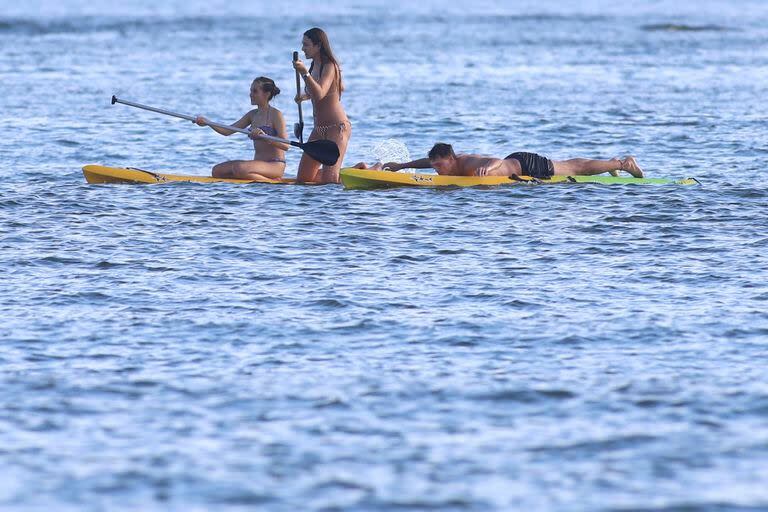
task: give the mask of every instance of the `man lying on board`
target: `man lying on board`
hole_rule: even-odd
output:
[[[637,178],[645,176],[633,156],[626,156],[622,159],[616,158],[609,160],[596,160],[577,158],[561,161],[554,161],[533,153],[515,152],[502,159],[472,154],[456,154],[450,144],[438,143],[428,152],[428,157],[404,163],[389,162],[371,167],[361,162],[354,166],[358,168],[387,169],[394,172],[407,168],[425,169],[433,168],[441,175],[466,176],[529,176],[541,179],[546,179],[556,175],[572,176],[601,174],[607,172],[617,176],[617,171],[624,171]]]

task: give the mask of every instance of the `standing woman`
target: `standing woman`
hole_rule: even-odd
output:
[[[254,160],[233,160],[220,163],[215,165],[212,170],[212,177],[254,180],[273,179],[281,179],[285,170],[285,153],[289,145],[259,138],[259,134],[287,138],[286,124],[281,111],[269,105],[270,100],[281,92],[272,79],[261,76],[253,81],[250,88],[250,96],[251,104],[257,106],[232,125],[241,129],[250,128],[254,147]],[[237,132],[224,128],[209,125],[216,132],[226,136]],[[201,126],[208,125],[208,119],[199,115],[194,122]]]
[[[305,81],[305,94],[296,96],[296,102],[311,100],[313,107],[314,127],[308,140],[329,139],[339,146],[340,157],[334,166],[322,165],[305,153],[300,162],[297,177],[298,182],[339,183],[339,173],[351,134],[351,125],[340,102],[343,86],[340,65],[333,53],[326,33],[319,28],[313,28],[303,33],[302,48],[306,58],[313,60],[309,70],[301,60],[294,61],[294,67]]]

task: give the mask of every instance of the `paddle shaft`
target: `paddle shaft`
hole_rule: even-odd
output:
[[[324,139],[309,141],[306,143],[293,141],[264,134],[255,135],[255,138],[272,141],[296,147],[304,151],[307,155],[325,165],[335,165],[340,157],[338,145],[334,141]],[[174,112],[129,101],[120,99],[113,95],[111,100],[112,104],[119,103],[129,106],[154,112],[195,122],[197,118],[193,116]],[[229,125],[208,121],[207,125],[245,134],[250,136],[253,133],[248,130]]]
[[[303,118],[302,105],[300,101],[297,103],[298,107],[298,114],[299,118],[298,129],[296,130],[298,133],[299,140],[303,143],[303,129],[304,125]],[[297,96],[301,96],[301,81],[299,72],[296,69],[295,74],[296,82]],[[298,52],[294,51],[293,54],[293,62],[298,61]]]
[[[137,103],[121,99],[114,96],[112,98],[112,104],[119,103],[129,106],[154,112],[195,122],[197,117],[150,106]],[[234,126],[216,122],[208,121],[207,125],[214,127],[230,130],[248,135],[252,133],[248,130],[239,128]],[[292,145],[297,147],[301,147],[296,143],[289,140],[263,134],[255,137],[259,138]]]

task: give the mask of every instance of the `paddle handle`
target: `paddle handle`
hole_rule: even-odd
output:
[[[299,119],[298,128],[298,135],[301,143],[303,143],[303,128],[304,124],[303,119],[302,105],[301,102],[298,102],[298,115]],[[298,71],[296,69],[295,74],[297,95],[301,95],[301,81],[300,76]],[[297,62],[299,59],[297,51],[293,51],[293,63]]]
[[[193,122],[196,120],[196,117],[166,110],[137,103],[121,99],[113,95],[111,101],[112,106],[113,104],[118,103],[154,112],[184,119],[189,120]]]
[[[133,107],[150,111],[195,122],[197,117],[146,105],[121,99],[113,95],[112,98],[112,104],[118,103]],[[250,135],[250,131],[246,129],[242,129],[231,125],[209,121],[207,125],[225,129],[245,134]],[[270,140],[299,147],[297,144],[289,140],[267,135],[258,135],[257,138]]]

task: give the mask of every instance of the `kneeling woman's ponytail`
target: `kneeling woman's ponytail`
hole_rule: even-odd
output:
[[[269,94],[269,100],[280,94],[280,90],[272,79],[262,76],[260,76],[254,80],[254,83],[257,83],[262,90],[263,91]]]

